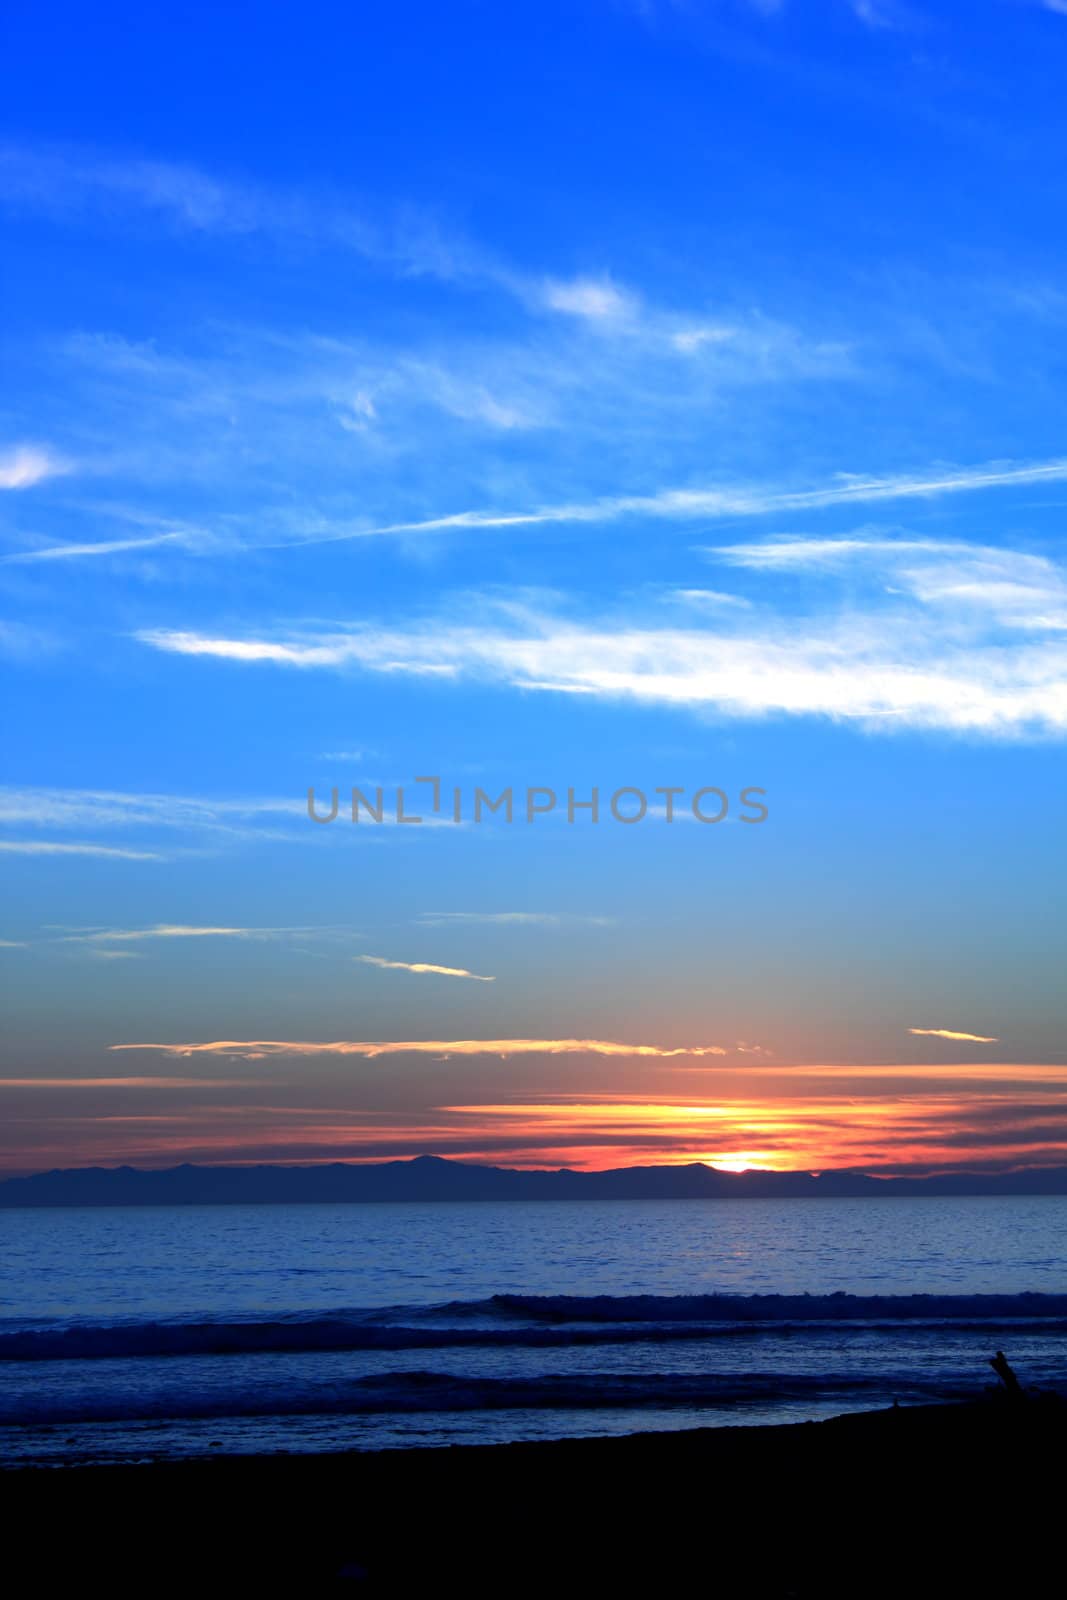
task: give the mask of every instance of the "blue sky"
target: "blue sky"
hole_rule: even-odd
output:
[[[0,669],[5,677],[0,842],[9,1168],[101,1160],[358,1158],[423,1150],[530,1162],[700,1158],[921,1168],[1063,1158],[1062,843],[1067,644],[1063,95],[1067,8],[1057,3],[587,3],[562,5],[246,6],[9,5],[4,23],[0,211],[4,231],[0,497]],[[305,792],[403,786],[430,772],[451,788],[576,791],[720,786],[732,801],[723,825],[565,821],[315,828]],[[736,799],[746,785],[766,790],[767,822],[746,827]],[[201,1055],[112,1047],[231,1044]],[[357,1046],[428,1042],[441,1048],[368,1054]]]

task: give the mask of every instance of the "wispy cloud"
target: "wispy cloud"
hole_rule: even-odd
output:
[[[104,209],[112,219],[123,212],[153,216],[182,230],[205,235],[263,235],[343,249],[406,275],[428,274],[445,280],[476,278],[508,280],[507,269],[452,230],[445,231],[432,215],[398,207],[378,217],[352,204],[350,199],[237,181],[212,175],[191,165],[157,160],[101,157],[76,148],[9,146],[0,149],[0,194],[9,204],[69,220]]]
[[[703,610],[707,609],[714,610],[723,607],[730,607],[748,609],[752,606],[752,601],[742,596],[704,588],[685,588],[669,591],[669,598],[678,603]]]
[[[70,470],[69,465],[49,451],[40,447],[31,445],[19,445],[0,451],[0,489],[18,490],[28,488],[49,478],[60,475]]]
[[[968,1032],[937,1028],[929,1028],[909,1027],[908,1032],[913,1035],[937,1038],[959,1042],[990,1044],[1000,1042],[999,1038],[992,1036],[982,1036]]]
[[[549,280],[543,287],[543,302],[551,309],[584,319],[595,324],[615,322],[636,314],[637,304],[634,297],[606,278],[579,278],[571,280]]]
[[[365,624],[324,632],[272,629],[244,638],[162,628],[139,633],[142,642],[168,653],[303,670],[342,669],[486,679],[520,689],[669,705],[737,719],[777,716],[821,716],[884,732],[905,728],[930,728],[990,736],[1062,735],[1067,729],[1067,577],[1058,563],[1022,552],[931,541],[890,541],[875,539],[785,541],[778,539],[711,552],[757,573],[800,568],[820,579],[808,595],[773,590],[752,608],[721,608],[694,626],[664,626],[660,605],[650,621],[647,611],[574,618],[537,609],[525,600],[483,595],[475,618],[460,601],[442,615],[400,630]],[[865,596],[841,569],[859,557],[875,560]]]
[[[348,253],[403,279],[429,277],[448,284],[498,291],[535,313],[551,312],[599,330],[630,325],[668,342],[692,325],[698,332],[705,324],[671,317],[645,308],[635,291],[620,286],[607,270],[563,278],[527,270],[472,239],[428,209],[401,205],[375,208],[324,188],[299,190],[226,177],[187,164],[151,159],[108,157],[76,148],[9,145],[0,148],[0,199],[14,207],[72,221],[104,211],[109,219],[147,217],[176,230],[206,237],[261,236],[304,247]],[[352,412],[355,425],[374,416],[373,396],[362,395]],[[758,0],[763,9],[774,0]]]
[[[288,796],[219,797],[96,790],[0,787],[0,826],[17,826],[42,834],[94,831],[109,835],[133,830],[168,849],[184,834],[183,849],[214,852],[225,846],[307,842],[308,836],[307,790]],[[414,830],[397,822],[395,807],[384,811],[382,824],[371,834],[361,828],[358,837],[381,839],[387,831],[393,837],[412,837]],[[426,815],[421,830],[457,826],[444,818]],[[36,853],[62,849],[42,842]],[[326,830],[315,830],[320,839]],[[335,830],[330,837],[341,839]]]
[[[937,552],[966,551],[973,548],[962,542],[858,534],[853,536],[810,537],[802,536],[765,538],[748,542],[705,547],[708,557],[758,571],[831,570],[862,557],[905,559]]]
[[[983,612],[1009,627],[1040,631],[1067,631],[1067,569],[1047,557],[1002,546],[981,545],[963,540],[919,539],[865,532],[838,538],[778,538],[706,548],[707,557],[759,573],[813,574],[817,577],[840,575],[846,568],[869,579],[881,595],[907,594],[923,605],[954,609],[961,617]]]
[[[389,1055],[417,1054],[441,1057],[463,1056],[586,1055],[669,1058],[687,1056],[722,1056],[728,1052],[721,1046],[668,1047],[589,1039],[499,1039],[495,1040],[367,1041],[344,1041],[322,1042],[265,1040],[219,1041],[199,1043],[126,1043],[109,1046],[113,1050],[149,1050],[177,1056],[216,1055],[257,1059],[270,1056],[305,1056],[334,1055],[373,1058]]]
[[[915,499],[920,500],[1000,488],[1020,488],[1067,481],[1067,458],[1044,462],[995,464],[887,477],[865,477],[843,474],[827,485],[806,489],[767,489],[739,486],[664,489],[651,494],[606,496],[592,501],[580,501],[530,508],[466,510],[423,520],[383,525],[333,536],[351,538],[442,532],[464,528],[487,531],[546,524],[607,523],[632,517],[687,521],[755,516],[786,512],[824,509],[833,506]]]
[[[494,491],[533,494],[544,473],[531,474],[522,458],[534,448],[551,482],[633,483],[651,438],[671,443],[667,459],[706,462],[708,420],[721,432],[724,393],[856,380],[855,356],[830,328],[800,326],[746,307],[725,323],[646,305],[633,291],[612,290],[631,310],[601,317],[550,310],[537,277],[513,289],[525,316],[508,316],[490,333],[475,333],[461,312],[419,337],[418,332],[339,337],[229,324],[208,348],[95,333],[75,335],[49,353],[46,377],[76,407],[63,423],[82,470],[135,480],[139,496],[167,481],[170,507],[182,506],[190,480],[217,490],[208,529],[146,523],[140,533],[184,532],[168,550],[223,557],[236,551],[368,537],[378,527],[423,529],[428,508],[465,506],[493,484]],[[587,473],[560,475],[558,446],[580,435],[588,448]],[[276,472],[283,466],[300,492],[281,498],[276,493]],[[353,495],[352,472],[358,462],[360,493]],[[599,301],[586,286],[586,309]],[[601,289],[605,310],[615,302]]]
[[[28,564],[96,557],[106,557],[137,550],[143,550],[181,541],[181,535],[169,533],[138,538],[84,543],[53,544],[0,556],[0,564]]]
[[[86,842],[65,842],[30,840],[0,840],[0,851],[10,853],[34,856],[78,856],[120,859],[135,861],[160,861],[166,859],[165,855],[155,852],[107,846]]]
[[[216,798],[146,792],[140,793],[107,790],[0,787],[0,823],[31,825],[42,829],[99,828],[107,829],[127,827],[230,832],[287,820],[300,821],[306,818],[306,804],[298,797],[276,797]]]
[[[413,963],[391,960],[371,955],[357,955],[354,960],[363,964],[382,969],[395,970],[422,975],[432,975],[483,982],[495,982],[495,977],[476,974],[466,969],[426,963]]]
[[[66,933],[59,936],[55,942],[100,945],[160,940],[217,938],[253,941],[270,941],[294,937],[305,938],[323,932],[338,931],[313,926],[283,927],[206,926],[171,924],[158,924],[153,926],[137,929],[94,929]]]
[[[358,659],[358,649],[352,650],[345,636],[331,636],[322,643],[288,643],[280,640],[246,639],[207,636],[184,630],[149,629],[140,631],[134,636],[142,642],[160,650],[178,655],[215,657],[248,663],[272,662],[278,664],[303,667],[338,666],[347,660]],[[408,669],[425,673],[427,668],[447,673],[454,672],[456,668],[446,663],[415,663],[410,656],[405,659],[384,662],[383,671]]]
[[[737,329],[731,326],[714,324],[700,324],[682,328],[671,335],[671,341],[675,348],[687,354],[692,354],[709,345],[721,344],[736,337]]]
[[[837,1081],[844,1092],[853,1080],[859,1084],[871,1079],[883,1083],[916,1080],[928,1085],[977,1083],[1010,1091],[1044,1085],[1067,1087],[1067,1063],[944,1061],[935,1062],[905,1063],[852,1063],[820,1064],[800,1063],[787,1067],[763,1063],[745,1064],[745,1078],[762,1078],[774,1083],[775,1089],[791,1083],[825,1080]],[[718,1066],[680,1067],[674,1069],[680,1073],[705,1073],[721,1071]]]
[[[924,27],[926,20],[920,13],[899,3],[899,0],[848,0],[849,7],[857,19],[869,28],[882,31],[913,31]]]
[[[323,188],[316,192],[235,180],[186,164],[150,159],[102,157],[75,147],[50,148],[10,145],[0,149],[0,198],[17,207],[75,221],[84,215],[105,210],[111,220],[123,214],[151,216],[175,229],[206,236],[260,236],[353,254],[395,275],[408,278],[429,277],[448,283],[496,289],[529,307],[595,323],[618,321],[633,312],[637,300],[605,275],[547,279],[525,271],[470,238],[426,208],[398,205],[374,208]]]

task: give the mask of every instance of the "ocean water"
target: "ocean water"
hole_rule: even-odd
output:
[[[201,1454],[439,1445],[809,1419],[850,1410],[972,1396],[992,1382],[988,1358],[1003,1347],[1027,1384],[1067,1389],[1067,1197],[1026,1198],[361,1205],[2,1210],[0,1218],[0,1463],[136,1460]]]

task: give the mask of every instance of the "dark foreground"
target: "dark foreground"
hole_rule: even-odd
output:
[[[156,1595],[178,1592],[311,1595],[338,1590],[380,1595],[637,1594],[825,1597],[1018,1595],[1054,1592],[1061,1576],[1067,1406],[987,1402],[970,1405],[910,1408],[848,1416],[826,1422],[533,1444],[307,1457],[237,1458],[139,1466],[22,1470],[0,1474],[6,1545],[4,1569],[12,1593]]]

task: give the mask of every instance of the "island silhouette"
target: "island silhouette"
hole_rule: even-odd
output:
[[[721,1170],[700,1162],[591,1171],[502,1168],[426,1155],[374,1164],[338,1162],[309,1166],[267,1164],[235,1167],[186,1164],[168,1168],[142,1169],[129,1166],[62,1169],[8,1179],[0,1185],[0,1206],[135,1206],[139,1205],[578,1200],[675,1200],[741,1198],[846,1198],[908,1196],[998,1196],[1067,1195],[1067,1167],[1059,1166],[992,1173],[952,1172],[920,1177],[878,1176],[851,1169],[781,1172],[755,1168],[740,1172]]]

